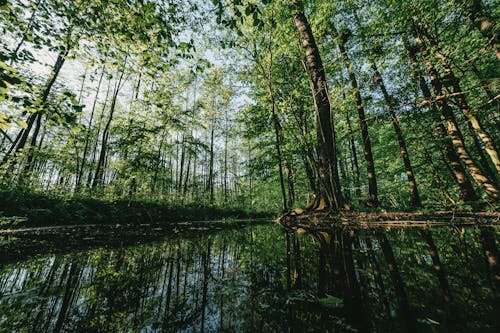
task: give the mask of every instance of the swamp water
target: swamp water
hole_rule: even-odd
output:
[[[351,331],[402,332],[499,332],[500,320],[498,266],[498,248],[494,241],[499,237],[498,228],[461,228],[454,227],[348,230],[333,230],[327,233],[305,234],[287,233],[278,225],[261,225],[210,233],[193,233],[166,237],[162,240],[133,246],[72,251],[71,253],[48,255],[0,266],[0,332],[290,332],[347,332]]]

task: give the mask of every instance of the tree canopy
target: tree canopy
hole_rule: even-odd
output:
[[[499,67],[498,6],[490,0],[385,0],[370,2],[355,0],[214,0],[210,1],[142,0],[125,1],[9,0],[0,2],[0,106],[0,170],[2,187],[85,196],[233,206],[285,211],[298,207],[334,210],[376,208],[399,210],[427,207],[437,209],[453,207],[490,208],[497,205],[500,188],[499,125]]]

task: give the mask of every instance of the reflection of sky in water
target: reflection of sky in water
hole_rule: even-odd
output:
[[[435,228],[425,238],[419,229],[395,230],[384,232],[361,230],[352,235],[338,231],[312,237],[308,234],[286,237],[282,228],[272,225],[221,232],[209,235],[186,235],[167,238],[163,241],[115,249],[95,249],[60,255],[51,255],[7,265],[0,269],[0,331],[66,332],[196,332],[243,331],[247,332],[296,330],[321,332],[333,328],[343,331],[361,327],[363,320],[378,331],[394,331],[408,327],[420,330],[493,329],[496,324],[492,284],[482,251],[496,244],[486,244],[478,229],[467,229],[463,235],[449,228]],[[444,298],[447,288],[452,297],[451,303]],[[431,241],[439,253],[430,253]],[[289,239],[290,255],[285,254]],[[485,231],[495,236],[495,229]],[[399,280],[404,288],[396,287]],[[383,246],[383,237],[389,241]]]

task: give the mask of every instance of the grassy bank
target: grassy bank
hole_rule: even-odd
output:
[[[217,207],[192,204],[186,205],[164,204],[166,203],[121,200],[109,201],[90,198],[65,198],[54,195],[33,193],[22,191],[0,191],[0,217],[21,217],[27,219],[17,225],[21,227],[48,226],[79,224],[142,224],[146,223],[161,224],[175,222],[226,219],[230,218],[237,219],[272,217],[272,212],[260,212],[249,210],[239,207]]]

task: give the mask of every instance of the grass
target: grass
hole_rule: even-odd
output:
[[[110,201],[92,198],[65,198],[54,195],[29,192],[24,190],[1,190],[0,195],[0,216],[8,217],[15,222],[17,217],[26,219],[18,225],[25,227],[66,225],[79,224],[143,224],[147,223],[162,224],[185,221],[215,220],[222,219],[245,219],[271,217],[274,213],[253,211],[239,207],[218,207],[195,204],[179,205],[167,203],[123,200]]]

